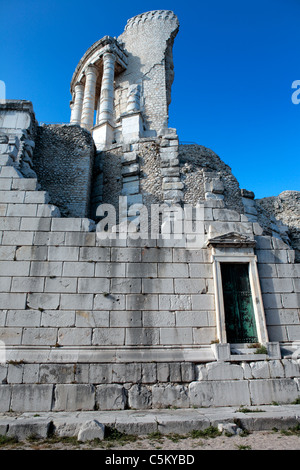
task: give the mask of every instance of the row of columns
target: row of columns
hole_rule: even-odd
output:
[[[96,93],[96,84],[99,71],[97,67],[91,64],[86,67],[85,74],[86,80],[84,85],[81,83],[77,83],[74,88],[74,101],[72,107],[70,124],[78,124],[89,130],[94,126],[94,116]],[[110,122],[113,120],[114,98],[114,84],[115,54],[107,52],[103,56],[103,73],[100,96],[98,101],[97,112],[97,119],[96,124],[99,125],[105,122]]]

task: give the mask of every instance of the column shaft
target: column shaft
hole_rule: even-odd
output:
[[[114,102],[114,74],[115,58],[114,54],[110,53],[105,53],[103,56],[103,74],[101,87],[100,102],[100,109],[99,124],[109,121],[112,122],[113,118]]]
[[[72,107],[70,124],[79,124],[80,126],[81,121],[81,117],[82,109],[84,94],[84,85],[80,83],[77,83],[74,88],[74,94],[75,94],[73,106]]]
[[[85,74],[86,74],[86,80],[85,85],[83,102],[81,120],[81,126],[89,130],[93,127],[94,119],[95,101],[96,85],[97,75],[98,71],[96,67],[92,65],[87,67]]]

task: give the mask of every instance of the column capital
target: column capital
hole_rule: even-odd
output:
[[[79,87],[83,89],[84,89],[84,84],[81,82],[76,82],[74,86],[74,89],[79,88]]]
[[[111,60],[112,61],[113,59],[114,63],[116,61],[116,57],[114,53],[112,52],[107,51],[107,53],[106,51],[103,55],[103,59]]]
[[[90,64],[85,68],[84,73],[85,75],[90,74],[94,74],[98,75],[98,73],[99,71],[97,66],[93,64]]]

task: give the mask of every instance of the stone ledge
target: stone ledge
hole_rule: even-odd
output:
[[[50,431],[54,432],[57,436],[64,437],[78,436],[81,428],[87,421],[96,420],[104,426],[113,427],[120,431],[128,434],[143,435],[158,431],[163,434],[174,433],[184,434],[194,430],[204,430],[211,426],[216,426],[227,423],[238,422],[241,428],[250,431],[266,431],[275,428],[281,430],[293,427],[299,424],[300,405],[263,406],[258,411],[256,406],[247,407],[251,412],[247,414],[234,407],[226,407],[211,409],[204,408],[184,409],[156,409],[140,411],[132,410],[104,411],[54,412],[40,412],[37,418],[34,413],[26,412],[18,415],[2,414],[0,418],[0,435],[14,436],[22,439],[33,433],[32,429],[41,436],[50,435]]]

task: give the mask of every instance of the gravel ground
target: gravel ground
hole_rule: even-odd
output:
[[[150,437],[138,437],[128,436],[113,440],[106,440],[98,442],[79,443],[73,438],[62,438],[57,441],[53,439],[41,440],[29,440],[17,443],[11,442],[3,443],[0,448],[2,450],[122,450],[131,451],[134,456],[134,451],[145,450],[152,451],[165,450],[176,451],[187,450],[195,451],[198,450],[300,450],[300,431],[293,431],[258,431],[242,436],[236,435],[232,436],[218,435],[215,437],[196,437],[172,435],[166,436],[155,435]]]

